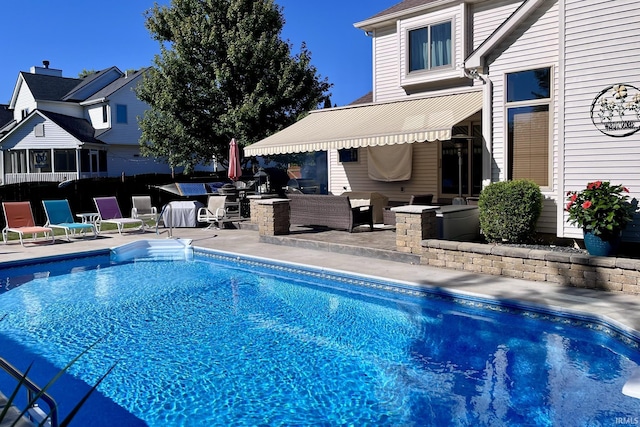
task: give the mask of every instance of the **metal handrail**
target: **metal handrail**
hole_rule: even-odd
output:
[[[23,382],[19,384],[27,389],[27,401],[30,407],[26,414],[31,420],[41,424],[44,419],[49,418],[51,427],[58,427],[58,414],[57,405],[54,399],[28,378],[21,372],[4,359],[0,357],[0,368],[2,369],[18,381]],[[39,409],[34,401],[37,395],[37,400],[41,400],[46,403],[49,409],[49,414],[45,414]],[[30,410],[34,409],[39,413],[38,416],[43,418],[35,420],[34,414]]]
[[[156,235],[159,235],[158,227],[159,227],[160,218],[162,218],[162,220],[165,226],[167,225],[164,219],[164,214],[167,209],[168,209],[169,215],[169,227],[168,238],[173,238],[172,229],[173,231],[172,216],[172,208],[170,203],[166,203],[163,207],[157,221],[156,222]]]

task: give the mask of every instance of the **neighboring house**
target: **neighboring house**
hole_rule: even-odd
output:
[[[140,157],[139,148],[140,131],[136,120],[149,106],[137,98],[133,89],[139,82],[144,70],[124,74],[116,66],[94,73],[82,78],[62,78],[62,71],[50,68],[48,61],[43,61],[44,67],[32,67],[30,72],[20,72],[9,105],[0,107],[0,177],[2,185],[30,181],[62,181],[74,179],[154,173],[171,173],[168,165],[153,158]]]
[[[329,191],[337,195],[346,190],[382,192],[392,200],[407,201],[411,193],[433,193],[437,201],[446,202],[456,197],[459,189],[457,141],[461,147],[462,197],[476,196],[491,182],[527,177],[540,185],[546,202],[537,230],[563,237],[582,238],[582,231],[567,224],[564,208],[567,191],[583,189],[589,181],[606,180],[629,187],[632,197],[640,199],[640,62],[640,34],[636,24],[640,19],[640,3],[626,0],[406,0],[356,25],[373,39],[373,86],[370,102],[314,111],[297,123],[265,139],[245,148],[245,156],[327,150]],[[623,234],[626,241],[640,241],[639,215]]]

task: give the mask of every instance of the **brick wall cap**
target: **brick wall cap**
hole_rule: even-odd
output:
[[[268,205],[283,204],[287,204],[289,203],[289,199],[276,198],[273,198],[269,199],[259,200],[257,203],[260,205]]]
[[[398,213],[420,214],[425,211],[436,211],[440,206],[434,206],[412,205],[405,205],[407,206],[391,207],[391,211]]]

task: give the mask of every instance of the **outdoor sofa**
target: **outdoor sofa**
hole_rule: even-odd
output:
[[[355,227],[362,225],[368,225],[373,231],[373,211],[371,205],[365,206],[352,207],[348,196],[323,195],[295,193],[288,193],[287,197],[290,201],[290,221],[291,225],[323,226],[328,228],[345,230],[352,232]]]

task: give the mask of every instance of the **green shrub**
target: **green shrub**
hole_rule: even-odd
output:
[[[480,227],[487,241],[492,242],[502,242],[519,243],[530,242],[535,237],[536,224],[542,210],[542,196],[539,186],[530,180],[516,180],[492,183],[481,192],[478,202]]]

